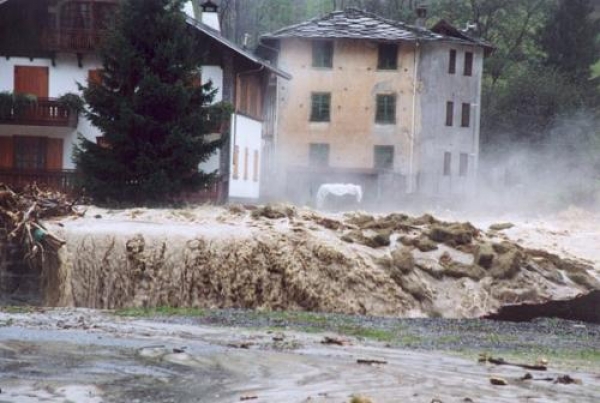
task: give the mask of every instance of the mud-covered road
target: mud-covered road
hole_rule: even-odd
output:
[[[600,402],[600,326],[557,320],[543,320],[520,324],[487,321],[411,320],[293,314],[265,315],[252,312],[226,311],[208,312],[199,317],[138,319],[90,310],[62,309],[13,313],[0,311],[0,402],[317,402],[349,402],[352,395],[365,395],[373,402]],[[479,353],[502,356],[511,362],[534,364],[537,359],[549,361],[547,371],[535,371],[513,366],[477,363]],[[342,345],[322,343],[325,335],[334,336]],[[508,385],[496,386],[489,381],[493,377],[502,378]],[[357,360],[374,360],[382,363],[362,364]],[[528,372],[533,379],[522,380]],[[575,383],[560,383],[571,378]],[[341,336],[332,330],[347,334]]]

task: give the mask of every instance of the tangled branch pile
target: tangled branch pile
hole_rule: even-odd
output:
[[[44,251],[56,251],[64,245],[65,241],[54,235],[41,223],[40,219],[69,215],[75,213],[73,209],[74,202],[69,201],[66,195],[58,192],[49,192],[40,190],[35,184],[25,187],[19,194],[6,185],[0,183],[0,241],[15,241],[22,246],[27,261],[32,262],[38,257],[42,258]]]

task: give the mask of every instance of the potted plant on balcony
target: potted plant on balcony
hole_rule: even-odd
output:
[[[37,96],[30,94],[16,94],[8,91],[0,92],[0,120],[10,120],[19,115],[23,111],[27,109],[37,101]]]
[[[85,103],[81,96],[74,93],[69,92],[59,96],[57,100],[65,107],[77,114],[83,113]]]

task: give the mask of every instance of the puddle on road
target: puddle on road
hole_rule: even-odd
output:
[[[586,373],[568,373],[582,381],[582,385],[559,385],[551,382],[518,380],[526,373],[522,369],[504,366],[488,366],[468,360],[431,353],[409,351],[359,344],[341,347],[320,345],[318,336],[290,333],[285,337],[295,341],[299,349],[286,351],[273,351],[272,335],[258,331],[220,330],[156,324],[153,331],[149,322],[136,322],[127,326],[127,334],[77,330],[49,330],[9,326],[0,328],[0,401],[13,403],[70,402],[102,403],[106,402],[173,403],[201,402],[222,403],[238,402],[244,397],[257,397],[249,401],[259,403],[348,402],[352,393],[370,396],[375,403],[396,402],[429,402],[436,397],[445,402],[464,401],[468,398],[477,403],[552,402],[595,402],[600,393],[600,380],[597,375]],[[225,347],[233,340],[246,340],[253,337],[255,344],[249,349]],[[361,365],[356,362],[359,358],[386,360],[385,365]],[[510,385],[502,387],[490,385],[490,376],[498,376],[507,380]],[[558,377],[565,373],[547,371],[534,377]]]

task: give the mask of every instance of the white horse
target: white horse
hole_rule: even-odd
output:
[[[323,184],[319,187],[316,197],[317,205],[318,210],[323,208],[328,197],[332,197],[340,200],[349,196],[357,202],[355,203],[360,203],[362,199],[362,189],[360,185],[350,184],[327,183]]]

